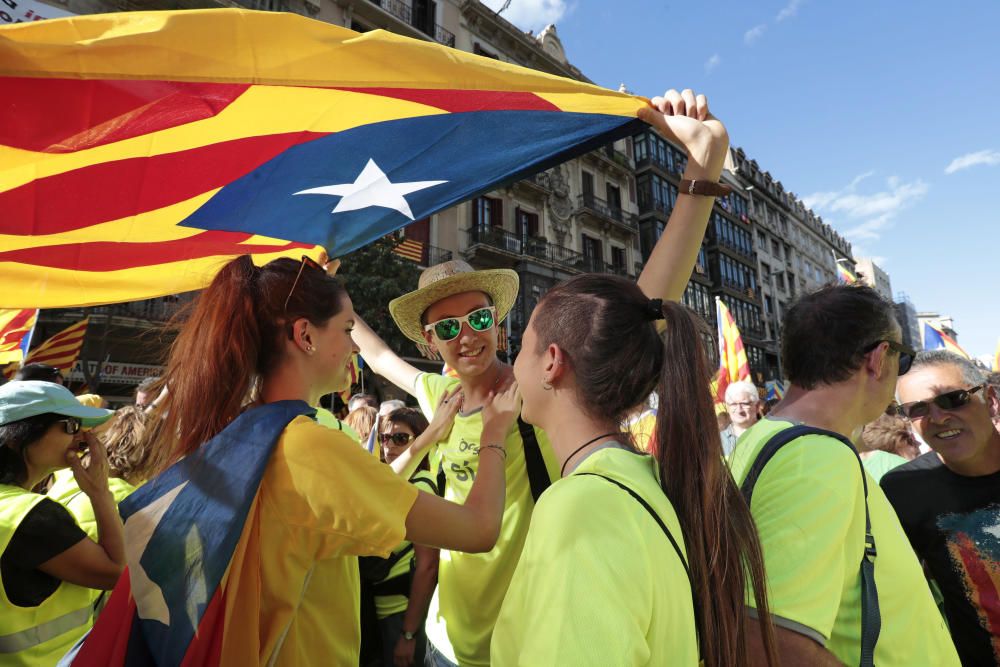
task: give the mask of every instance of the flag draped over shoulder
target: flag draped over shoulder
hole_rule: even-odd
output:
[[[72,661],[73,667],[129,667],[153,664],[163,667],[186,665],[218,666],[223,637],[238,632],[251,645],[259,640],[257,627],[226,626],[225,599],[231,595],[252,604],[257,596],[238,591],[239,582],[255,578],[240,578],[238,554],[257,553],[257,545],[247,545],[258,533],[243,530],[254,507],[265,468],[284,428],[297,416],[315,412],[303,401],[279,401],[248,410],[208,443],[138,489],[119,506],[125,525],[127,569],[85,643]]]
[[[952,352],[967,359],[971,358],[968,354],[956,341],[941,330],[927,322],[924,322],[924,350],[944,350]]]
[[[24,363],[41,363],[50,365],[67,374],[77,361],[85,339],[89,318],[84,319],[68,327],[50,338],[29,353]]]
[[[227,258],[251,252],[260,262],[282,256],[319,255],[323,246],[336,257],[414,221],[637,131],[643,99],[378,30],[364,34],[292,14],[223,9],[93,15],[0,27],[0,212],[0,274],[12,306],[51,307],[133,300],[203,287]]]
[[[747,357],[738,327],[726,305],[717,297],[716,299],[720,362],[720,367],[716,389],[716,400],[724,403],[725,391],[730,383],[750,379],[750,371]]]
[[[0,309],[0,366],[22,361],[27,350],[32,330],[37,321],[38,309]]]

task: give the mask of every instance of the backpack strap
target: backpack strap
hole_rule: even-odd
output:
[[[701,646],[702,634],[700,627],[700,617],[699,602],[696,594],[694,582],[684,553],[670,531],[655,510],[634,490],[612,478],[596,473],[575,473],[580,476],[594,476],[605,480],[617,486],[626,492],[641,505],[654,520],[668,539],[683,567],[689,582],[691,590],[693,606],[695,610],[695,620],[699,641],[699,649],[700,655],[704,655],[704,651]]]
[[[519,431],[522,439],[526,467],[533,500],[537,503],[541,495],[552,483],[540,449],[535,431],[533,426],[524,421],[519,414],[517,422]]]
[[[868,500],[868,487],[863,465],[857,451],[851,441],[841,434],[807,425],[796,425],[773,435],[761,449],[749,470],[741,486],[741,490],[749,507],[755,486],[766,464],[783,446],[802,436],[811,435],[821,435],[836,439],[848,447],[857,459],[860,467],[864,491],[865,513],[865,532],[864,551],[860,564],[862,614],[860,667],[874,667],[874,653],[881,627],[881,620],[877,589],[874,573],[874,559],[877,555],[875,540],[872,533]]]

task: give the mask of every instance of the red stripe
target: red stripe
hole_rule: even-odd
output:
[[[454,90],[397,88],[363,88],[347,87],[340,90],[370,94],[415,102],[452,112],[495,111],[501,110],[522,111],[526,110],[561,111],[558,107],[534,93],[511,91]]]
[[[225,598],[220,585],[206,607],[194,636],[182,660],[181,667],[215,667],[221,663],[221,653],[225,629]]]
[[[35,311],[31,309],[22,310],[11,320],[3,331],[0,331],[0,347],[12,342],[15,348],[19,344],[21,339],[31,328],[27,325],[30,321]],[[16,342],[9,337],[14,335],[18,336]]]
[[[0,87],[4,92],[4,104],[0,106],[0,144],[26,150],[61,153],[77,151],[175,127],[217,115],[249,88],[249,84],[203,83],[127,80],[94,80],[0,77]]]
[[[51,268],[64,268],[71,267],[79,271],[102,272],[137,268],[218,256],[236,256],[246,254],[265,254],[276,253],[298,248],[309,249],[311,245],[299,243],[245,245],[239,243],[249,238],[251,234],[219,231],[206,231],[184,239],[146,243],[130,242],[100,242],[19,249],[0,253],[0,262],[9,261]]]
[[[58,349],[44,350],[40,350],[40,355],[37,351],[29,356],[29,361],[48,363],[51,360],[66,359],[78,355],[81,348],[83,337],[81,339],[73,343],[72,346]]]
[[[293,146],[327,135],[323,133],[297,132],[237,139],[178,152],[138,158],[131,158],[91,165],[62,174],[38,179],[0,194],[0,234],[23,235],[44,235],[61,233],[158,209],[224,186],[244,175]]]
[[[136,605],[131,593],[129,572],[126,568],[115,587],[106,606],[101,613],[82,647],[72,663],[72,667],[122,667],[125,663],[133,622],[136,616]],[[141,636],[135,639],[141,641]]]
[[[1000,607],[1000,594],[980,551],[969,535],[959,532],[950,539],[959,553],[976,598],[981,624],[995,637],[1000,636],[1000,616],[997,612]]]

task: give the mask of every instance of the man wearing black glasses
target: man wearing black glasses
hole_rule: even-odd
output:
[[[781,357],[790,385],[781,403],[742,436],[730,458],[731,473],[750,503],[765,557],[770,610],[782,664],[819,666],[848,664],[865,666],[958,665],[958,657],[914,553],[889,502],[873,479],[864,470],[851,439],[891,405],[898,375],[908,372],[914,352],[901,343],[902,333],[892,306],[869,287],[829,286],[801,297],[785,314]],[[757,631],[751,628],[746,634],[756,658],[753,665],[766,664]]]
[[[899,379],[897,391],[900,402],[899,411],[933,450],[888,473],[882,480],[883,489],[898,513],[905,532],[942,592],[944,611],[963,665],[1000,665],[1000,437],[991,420],[1000,413],[1000,400],[984,372],[965,358],[944,350],[918,354],[910,373]]]

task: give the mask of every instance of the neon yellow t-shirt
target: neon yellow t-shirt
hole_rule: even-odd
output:
[[[777,624],[815,639],[847,665],[859,664],[861,641],[861,595],[859,566],[863,552],[865,523],[863,483],[857,458],[844,444],[826,436],[810,435],[798,439],[783,447],[765,467],[755,487],[751,507],[764,552],[772,614]],[[959,665],[959,660],[941,614],[937,610],[918,561],[893,510],[878,484],[866,472],[872,530],[876,544],[875,575],[882,625],[873,660],[882,667],[922,665]],[[760,449],[771,436],[793,425],[789,422],[765,418],[741,436],[730,458],[730,467],[737,484],[741,484]],[[752,605],[752,592],[746,594]]]
[[[46,495],[62,505],[70,512],[77,521],[78,525],[95,541],[99,539],[94,511],[89,498],[79,487],[71,469],[67,468],[54,472],[54,481]],[[108,485],[116,504],[120,503],[137,488],[122,479],[111,477],[108,481]]]
[[[316,407],[316,420],[318,423],[334,430],[342,431],[356,442],[360,442],[359,434],[349,425],[336,417],[331,411],[321,407]]]
[[[237,549],[225,586],[234,593],[226,595],[226,627],[259,629],[255,632],[226,632],[222,652],[223,664],[330,665],[356,665],[359,659],[360,633],[359,605],[360,585],[357,555],[386,555],[405,537],[405,520],[419,491],[368,454],[346,435],[323,426],[305,416],[299,416],[286,427],[266,468],[258,496]]]
[[[684,540],[675,511],[658,484],[653,458],[610,447],[593,453],[569,476],[556,483],[540,498],[520,561],[508,591],[493,635],[491,656],[494,667],[521,666],[698,665],[699,652],[691,588],[682,562],[657,523],[633,497],[611,482],[581,473],[597,473],[615,480],[632,489],[654,509],[683,550]]]
[[[374,600],[377,618],[382,619],[394,614],[406,612],[409,602],[408,595],[393,595],[383,596],[375,595]],[[410,482],[417,486],[422,491],[437,494],[436,481],[434,476],[430,472],[419,470],[410,478]],[[390,580],[404,575],[415,566],[415,552],[411,549],[408,554],[395,563],[385,580]],[[394,555],[410,545],[409,540],[404,540],[392,550]]]
[[[500,534],[496,546],[486,554],[470,554],[441,550],[439,567],[439,584],[431,603],[426,625],[427,637],[443,655],[463,666],[484,667],[490,664],[490,639],[502,602],[523,547],[534,505],[530,489],[521,438],[515,423],[505,442],[507,453],[505,506]],[[481,412],[456,417],[448,440],[437,444],[430,456],[432,472],[442,463],[447,478],[445,498],[463,504],[472,486],[478,466],[478,452],[482,427]],[[415,395],[425,415],[430,420],[442,394],[459,383],[458,379],[425,372],[415,382]],[[541,431],[536,430],[537,439],[551,479],[558,479],[558,466],[547,439]]]

